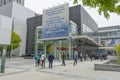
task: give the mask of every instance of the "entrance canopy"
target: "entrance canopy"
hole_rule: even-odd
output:
[[[79,44],[84,45],[89,45],[97,47],[98,47],[102,46],[97,43],[91,38],[87,36],[83,35],[79,35],[77,36],[73,36],[71,37],[73,41],[74,40],[78,40],[79,42]],[[53,38],[43,39],[39,39],[39,41],[46,41],[59,40],[65,40],[70,38],[68,37],[61,37],[57,38]]]
[[[79,44],[84,45],[89,45],[97,47],[101,46],[101,45],[97,43],[91,38],[87,36],[83,35],[79,35],[77,36],[72,36],[72,39],[75,39],[79,41]]]
[[[37,40],[41,41],[46,41],[59,40],[64,40],[69,38],[67,37],[60,37],[56,38],[52,38],[40,39]]]

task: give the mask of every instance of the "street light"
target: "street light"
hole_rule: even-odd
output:
[[[2,57],[1,66],[1,73],[4,73],[5,71],[5,65],[6,57],[6,53],[7,45],[3,45]]]

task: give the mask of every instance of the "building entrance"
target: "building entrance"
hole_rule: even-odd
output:
[[[45,45],[43,49],[44,49],[44,51],[46,51],[46,55],[47,55],[51,52],[54,54],[54,56],[56,59],[61,59],[61,55],[62,53],[65,53],[66,56],[66,59],[69,59],[69,50],[68,50],[69,47],[68,47],[69,46],[69,43],[68,40],[52,40],[52,41],[47,41],[45,43],[46,46]],[[45,50],[46,49],[46,50]]]

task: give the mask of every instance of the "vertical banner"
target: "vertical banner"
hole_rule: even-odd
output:
[[[69,4],[67,3],[65,4],[63,4],[49,9],[43,10],[43,14],[42,29],[42,39],[49,38],[63,37],[67,37],[68,36],[69,26]]]

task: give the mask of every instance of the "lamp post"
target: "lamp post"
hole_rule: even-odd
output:
[[[7,45],[3,45],[2,57],[1,66],[1,73],[4,73],[5,71],[5,65],[6,57],[6,53]]]

